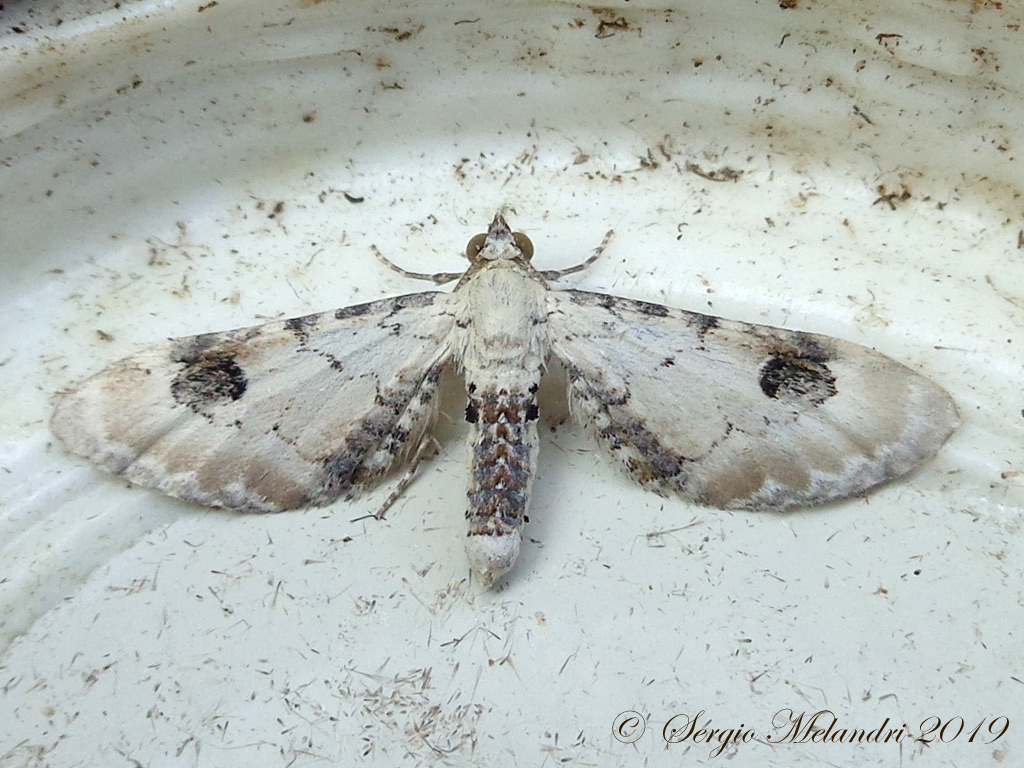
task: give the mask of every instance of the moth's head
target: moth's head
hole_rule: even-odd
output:
[[[474,264],[503,260],[529,262],[533,255],[533,246],[526,234],[511,231],[502,214],[498,213],[494,218],[487,232],[474,236],[466,246],[466,255],[470,262]]]

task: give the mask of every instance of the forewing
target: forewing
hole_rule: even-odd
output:
[[[71,451],[135,483],[205,505],[256,511],[272,511],[325,504],[374,480],[421,439],[434,414],[436,388],[443,367],[450,358],[451,315],[445,311],[449,294],[427,291],[239,330],[172,340],[118,361],[59,398],[51,429]]]
[[[571,290],[550,292],[549,337],[553,353],[566,364],[574,413],[592,426],[600,442],[638,482],[662,492],[672,492],[695,502],[722,508],[772,509],[817,504],[856,493],[905,473],[936,452],[959,422],[952,399],[939,386],[890,358],[859,345],[823,336],[731,321],[612,296]]]

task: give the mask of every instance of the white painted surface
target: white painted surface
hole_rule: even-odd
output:
[[[675,3],[673,12],[625,3],[613,13],[551,3],[245,3],[138,3],[64,22],[0,38],[0,332],[0,623],[0,766],[428,764],[473,765],[701,765],[732,757],[731,766],[1016,764],[1023,693],[1020,518],[1024,505],[1021,204],[1024,89],[1019,8],[963,3],[727,4]],[[423,289],[378,265],[370,244],[411,270],[461,270],[460,250],[502,204],[535,244],[539,269],[576,264],[611,226],[619,233],[602,261],[564,284],[846,338],[884,351],[944,385],[959,403],[965,424],[935,461],[901,483],[829,509],[773,517],[699,509],[632,488],[571,425],[545,431],[531,521],[516,576],[496,595],[468,584],[463,553],[465,465],[458,394],[450,398],[445,452],[424,471],[383,524],[349,521],[372,510],[389,490],[326,510],[248,517],[202,510],[138,489],[82,465],[51,444],[47,426],[52,392],[126,354],[167,337],[233,327]],[[966,732],[949,744],[764,744],[778,710],[812,713],[829,707],[847,728],[907,727],[917,736],[926,717],[964,717]],[[715,728],[753,727],[761,739],[709,756],[717,744],[663,744],[661,729],[672,715],[705,710]],[[625,709],[647,717],[647,733],[632,746],[612,738],[612,720]],[[995,743],[966,742],[970,728],[1005,714],[1011,729]],[[712,182],[686,169],[742,171],[737,182]],[[547,402],[554,423],[565,408],[556,386]]]

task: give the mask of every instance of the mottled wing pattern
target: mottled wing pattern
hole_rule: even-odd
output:
[[[447,309],[448,293],[422,292],[254,327],[173,340],[117,362],[61,396],[52,421],[53,431],[71,451],[140,485],[201,504],[253,511],[272,511],[325,504],[372,482],[419,442],[434,416],[436,389],[443,367],[451,359],[450,338],[454,320]]]
[[[636,481],[659,492],[672,492],[692,501],[721,508],[775,509],[820,503],[857,493],[907,472],[939,449],[958,423],[955,405],[941,388],[892,359],[864,347],[828,337],[732,321],[613,296],[570,290],[549,292],[549,335],[552,351],[567,367],[574,413],[593,428],[600,442]]]

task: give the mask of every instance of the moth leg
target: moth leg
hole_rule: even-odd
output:
[[[372,517],[378,520],[383,520],[386,512],[391,508],[404,493],[414,480],[421,462],[432,458],[440,453],[440,444],[433,436],[427,435],[420,443],[412,457],[406,470],[394,489],[376,512],[358,519],[365,519],[365,517]]]
[[[545,280],[553,281],[574,273],[582,271],[591,265],[599,258],[610,243],[614,234],[614,230],[608,230],[601,242],[590,257],[580,264],[561,270],[551,270],[541,271],[540,273]]]
[[[405,277],[412,279],[425,280],[440,285],[457,280],[463,277],[464,272],[421,273],[409,271],[397,265],[385,257],[374,244],[370,246],[377,259],[393,270]]]

